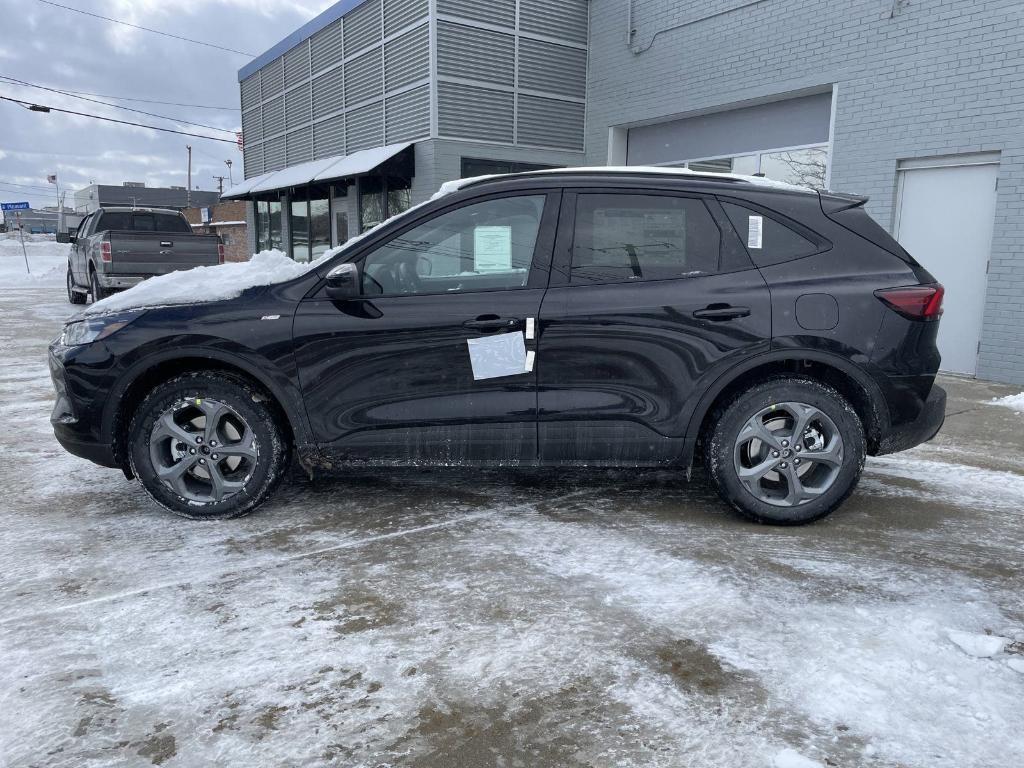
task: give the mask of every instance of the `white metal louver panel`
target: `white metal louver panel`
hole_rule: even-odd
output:
[[[255,143],[251,144],[246,143],[243,153],[244,178],[248,179],[260,175],[264,173],[263,160],[263,145]]]
[[[285,166],[286,153],[285,152],[285,138],[283,135],[275,138],[267,140],[264,144],[264,172],[267,172],[279,170]]]
[[[384,53],[385,90],[390,90],[429,76],[429,27],[425,24],[385,44]]]
[[[241,110],[245,111],[259,104],[261,100],[260,89],[260,76],[258,71],[241,82],[240,86]]]
[[[513,93],[505,92],[440,81],[438,85],[438,128],[440,135],[447,137],[485,140],[511,143],[513,135]]]
[[[360,108],[347,113],[345,130],[346,138],[346,154],[371,147],[383,145],[383,102],[377,102]]]
[[[581,44],[588,44],[588,4],[586,0],[520,0],[519,21],[520,31],[559,38]]]
[[[519,60],[519,87],[572,97],[583,98],[586,92],[587,51],[583,50],[520,37]]]
[[[311,108],[310,86],[307,82],[285,93],[285,106],[286,128],[290,128],[307,123],[312,119]]]
[[[251,142],[256,142],[262,139],[263,135],[262,130],[262,114],[261,109],[258,105],[256,108],[242,113],[242,128],[243,138],[246,143]]]
[[[561,101],[525,95],[520,95],[517,125],[517,143],[521,144],[580,151],[584,149],[584,105],[580,103]]]
[[[387,144],[427,137],[430,132],[430,93],[429,86],[425,85],[388,98],[386,102],[386,140]]]
[[[345,102],[346,106],[379,96],[383,93],[382,61],[380,49],[375,49],[345,64],[344,81]]]
[[[365,47],[379,42],[383,36],[381,22],[381,0],[368,0],[345,15],[342,20],[343,24],[344,48],[347,55],[355,54]]]
[[[437,9],[438,13],[510,27],[514,27],[515,21],[515,0],[437,0]]]
[[[336,155],[345,154],[344,137],[344,115],[339,115],[313,124],[313,154],[315,160]]]
[[[428,9],[428,0],[384,0],[384,35],[387,36],[413,23],[418,19],[427,17]]]
[[[287,88],[309,78],[310,71],[309,45],[308,40],[300,43],[284,54],[284,87]]]
[[[437,69],[439,75],[468,78],[512,86],[514,81],[515,53],[515,38],[511,35],[440,21],[437,25]]]
[[[311,72],[314,74],[342,61],[343,53],[341,21],[335,21],[312,36],[310,42]]]
[[[282,96],[268,102],[263,105],[263,136],[269,136],[283,132],[285,128],[284,115],[284,98]]]
[[[262,97],[264,100],[277,95],[283,90],[283,60],[279,58],[269,63],[260,70],[261,80]]]
[[[313,119],[318,119],[328,114],[342,109],[344,100],[343,85],[343,67],[337,67],[317,77],[312,82],[312,105]]]
[[[286,153],[287,165],[291,166],[308,161],[312,159],[312,132],[310,127],[306,127],[296,131],[292,131],[286,135]]]

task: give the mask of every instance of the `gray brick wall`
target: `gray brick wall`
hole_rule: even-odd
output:
[[[991,255],[990,279],[978,369],[979,377],[1024,385],[1024,128],[1024,4],[1018,0],[900,0],[893,15],[894,0],[762,0],[753,4],[735,0],[633,0],[634,48],[650,47],[645,53],[633,54],[626,44],[628,3],[617,0],[592,0],[585,152],[588,163],[606,163],[609,127],[679,115],[835,84],[837,91],[831,185],[835,189],[870,195],[869,212],[890,231],[894,221],[897,162],[904,159],[987,151],[1001,152],[998,200]],[[695,23],[652,37],[659,29],[691,21]]]

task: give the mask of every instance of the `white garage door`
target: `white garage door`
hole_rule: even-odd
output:
[[[896,227],[896,239],[946,287],[944,307],[938,338],[943,370],[971,375],[975,374],[987,284],[987,271],[994,220],[998,166],[995,160],[975,159],[967,164],[949,165],[908,165],[900,169]]]

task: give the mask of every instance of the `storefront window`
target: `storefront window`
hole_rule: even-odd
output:
[[[292,258],[298,262],[310,262],[309,211],[309,204],[304,192],[298,192],[292,196],[290,208],[290,222]]]
[[[554,168],[559,166],[531,163],[463,157],[461,161],[461,179],[483,175],[517,173]]]
[[[331,247],[331,233],[330,204],[325,192],[323,197],[317,197],[309,201],[310,246],[312,259],[318,258]]]
[[[394,177],[387,177],[386,181],[387,185],[387,209],[386,213],[387,217],[391,217],[408,210],[411,206],[411,182],[408,178]]]
[[[817,189],[825,188],[828,160],[828,147],[823,145],[790,150],[769,151],[732,157],[688,161],[679,165],[701,172],[729,172],[748,175],[761,175],[767,178]]]
[[[272,249],[284,250],[282,231],[282,206],[280,201],[267,201],[268,211],[268,247]]]
[[[360,218],[361,231],[365,231],[379,224],[386,219],[386,202],[383,177],[377,176],[367,176],[359,178]]]

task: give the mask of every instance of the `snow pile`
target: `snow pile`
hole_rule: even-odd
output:
[[[1006,407],[1011,408],[1019,413],[1024,413],[1024,392],[1021,393],[1000,398],[994,398],[991,402],[996,405],[1000,405]]]
[[[15,234],[0,238],[0,286],[6,287],[14,285],[33,284],[42,280],[64,279],[70,248],[69,244],[57,243],[53,236],[27,235],[25,241],[25,248],[31,273],[27,273],[20,239]]]
[[[809,759],[792,749],[786,748],[777,753],[774,757],[772,762],[773,768],[823,768],[822,764],[817,761]]]
[[[227,263],[214,266],[200,267],[153,277],[126,291],[115,294],[91,305],[84,312],[85,316],[136,308],[211,302],[235,298],[250,288],[284,282],[300,276],[325,260],[335,249],[311,264],[295,262],[276,249],[255,254],[250,261]]]

